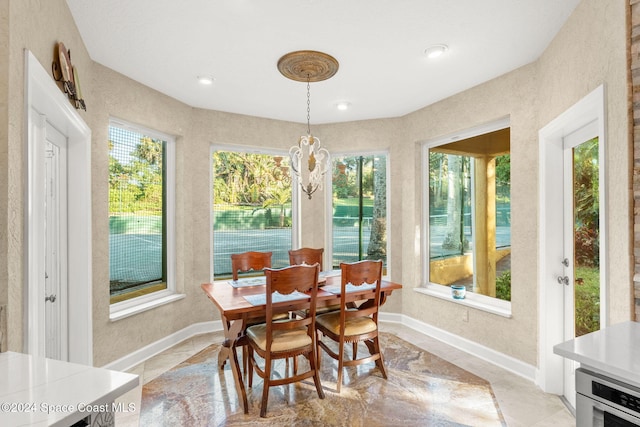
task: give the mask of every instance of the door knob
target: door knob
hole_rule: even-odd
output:
[[[56,298],[57,298],[55,294],[50,295],[45,297],[45,302],[49,301],[50,302],[55,302]]]
[[[561,284],[569,286],[569,280],[568,276],[558,276],[557,279],[558,283]]]

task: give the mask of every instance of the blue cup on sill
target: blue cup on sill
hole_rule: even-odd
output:
[[[466,295],[466,287],[463,285],[452,285],[451,287],[452,297],[455,299],[464,299]]]

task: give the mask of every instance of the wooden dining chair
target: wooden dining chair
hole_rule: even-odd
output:
[[[298,249],[293,249],[289,251],[289,264],[294,265],[307,264],[311,265],[317,262],[320,266],[320,271],[322,271],[322,257],[324,253],[324,248],[315,249],[313,248],[302,248]],[[327,312],[340,310],[340,304],[336,304],[325,307],[319,308],[316,310],[316,314],[329,313]],[[292,313],[296,316],[304,317],[305,313],[299,310]]]
[[[249,345],[249,373],[248,386],[252,387],[252,379],[254,370],[263,380],[263,389],[260,416],[266,417],[268,397],[270,387],[297,382],[313,377],[318,396],[323,400],[324,396],[317,367],[317,356],[315,342],[315,310],[318,285],[319,264],[291,266],[280,269],[265,269],[266,281],[266,323],[247,327],[246,334]],[[292,318],[285,320],[275,320],[274,316],[287,311],[287,307],[274,303],[273,296],[276,292],[281,295],[288,295],[295,291],[308,293],[309,297],[304,303],[304,307],[308,310],[308,315],[303,318]],[[301,373],[293,372],[288,376],[289,370],[285,368],[284,373],[279,373],[276,379],[273,375],[273,361],[279,359],[286,359],[303,354],[309,361],[309,370]],[[256,355],[264,360],[264,369],[260,368]]]
[[[298,265],[305,264],[312,265],[318,263],[320,267],[320,271],[323,271],[323,257],[324,249],[322,248],[317,249],[304,247],[306,248],[302,248],[288,251],[289,257],[290,265]]]
[[[288,250],[290,265],[300,265],[304,264],[311,265],[318,263],[322,272],[323,268],[323,255],[324,249],[322,248],[317,249],[313,248],[302,248],[294,250]],[[292,314],[302,317],[306,315],[303,310],[297,310]],[[317,313],[330,311],[329,307],[320,309]],[[337,305],[331,309],[338,309]]]
[[[242,253],[231,254],[232,280],[238,280],[238,272],[247,272],[252,270],[259,271],[265,268],[270,268],[272,264],[271,265],[272,252],[264,252],[250,251]]]
[[[263,269],[271,267],[272,252],[246,251],[248,252],[231,254],[232,279],[237,281],[239,277],[238,272],[242,273],[252,271],[262,271]],[[242,354],[243,374],[246,375],[248,368],[248,357],[246,347],[246,341],[245,337],[240,337],[237,344],[242,347]],[[264,319],[253,319],[252,324],[264,322]]]
[[[304,264],[311,265],[318,263],[320,267],[320,271],[323,271],[323,258],[324,248],[312,248],[304,247],[302,248],[288,251],[290,265],[300,265]],[[339,305],[334,305],[336,306],[323,307],[316,310],[316,314],[323,313],[339,309]],[[306,310],[297,310],[292,313],[293,316],[304,317],[308,314]],[[295,373],[297,370],[297,358],[293,358],[293,367]]]
[[[381,298],[380,291],[382,271],[382,261],[374,261],[366,260],[353,263],[341,263],[341,302],[339,311],[318,315],[316,320],[318,365],[319,370],[321,363],[321,349],[338,362],[337,379],[337,390],[339,394],[341,387],[344,367],[358,365],[374,361],[381,372],[383,378],[387,379],[382,352],[379,345],[378,314]],[[361,286],[365,284],[375,285],[375,297],[356,308],[349,304],[349,295],[346,291],[349,284],[355,286]],[[356,344],[364,341],[371,355],[357,359],[357,349]],[[326,343],[321,340],[324,336],[338,343],[338,349],[337,353]],[[347,359],[345,353],[345,343],[352,343],[353,359]]]

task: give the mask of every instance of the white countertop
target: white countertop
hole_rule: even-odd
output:
[[[581,366],[597,371],[624,382],[640,386],[640,322],[624,322],[607,327],[603,329],[554,346],[554,353],[581,363]]]
[[[12,352],[0,353],[0,426],[69,426],[94,412],[112,411],[111,404],[117,397],[134,388],[138,385],[139,380],[137,375],[77,364]],[[121,410],[136,409],[125,405]]]

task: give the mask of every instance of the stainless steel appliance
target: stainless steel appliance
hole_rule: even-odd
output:
[[[576,423],[577,427],[631,427],[640,426],[640,388],[578,367],[576,371]]]

